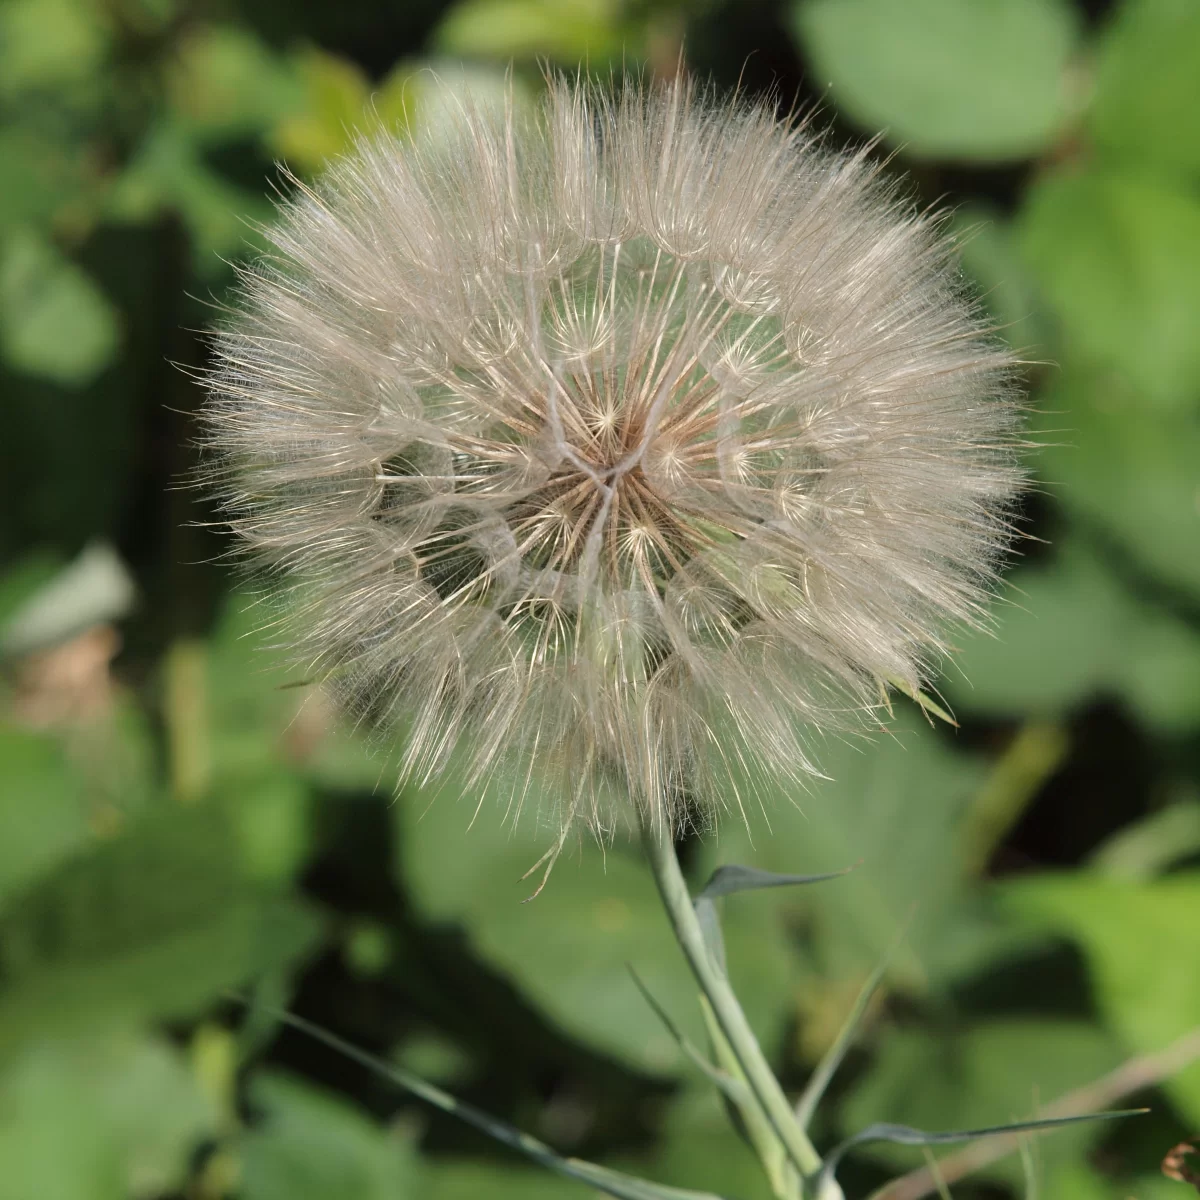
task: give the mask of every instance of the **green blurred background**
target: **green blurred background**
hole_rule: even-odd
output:
[[[743,1200],[767,1195],[757,1168],[628,977],[630,962],[681,1024],[696,1031],[695,998],[636,852],[572,844],[535,903],[521,879],[549,838],[453,795],[404,792],[311,688],[285,688],[201,498],[187,489],[206,336],[287,166],[303,178],[379,123],[408,134],[464,90],[499,95],[510,60],[518,93],[536,95],[542,64],[667,75],[679,68],[792,108],[818,104],[835,140],[856,143],[880,130],[922,203],[953,206],[967,273],[1029,366],[1034,477],[1021,553],[995,606],[996,638],[970,635],[940,687],[961,727],[932,726],[907,705],[889,735],[820,750],[830,778],[751,824],[682,848],[695,879],[719,860],[804,872],[862,861],[854,875],[819,888],[736,896],[724,912],[735,984],[789,1086],[799,1087],[902,922],[909,925],[863,1035],[817,1123],[822,1146],[878,1119],[945,1129],[1022,1118],[1081,1086],[1075,1107],[1146,1103],[1150,1115],[1042,1138],[1026,1154],[1049,1200],[1169,1200],[1190,1190],[1159,1176],[1162,1154],[1200,1125],[1199,1041],[1200,960],[1200,4],[1193,0],[215,0],[0,0],[0,1200],[583,1200],[585,1188],[534,1174],[497,1148],[228,995],[232,991],[294,1009],[387,1060],[403,1063],[569,1152]],[[853,1197],[922,1162],[917,1151],[864,1151],[844,1171]],[[1013,1156],[953,1186],[963,1200],[1026,1194]]]

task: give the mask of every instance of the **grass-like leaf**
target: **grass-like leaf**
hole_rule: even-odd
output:
[[[636,986],[647,1003],[684,1054],[726,1096],[740,1109],[753,1103],[753,1097],[744,1082],[718,1067],[704,1054],[690,1042],[649,990],[632,965],[627,966]]]
[[[1146,1113],[1149,1109],[1131,1109],[1039,1119],[971,1130],[930,1132],[903,1125],[887,1123],[876,1123],[843,1141],[828,1154],[821,1169],[817,1174],[815,1192],[819,1196],[824,1185],[833,1178],[842,1159],[849,1150],[870,1142],[885,1141],[897,1144],[923,1147],[967,1142],[994,1135],[1006,1135],[1025,1132],[1041,1132],[1061,1126],[1091,1121],[1110,1120]]]
[[[823,875],[780,875],[773,871],[761,871],[753,866],[740,866],[734,862],[723,866],[718,866],[692,901],[704,940],[715,965],[725,974],[725,938],[721,936],[721,924],[714,901],[737,892],[754,892],[759,888],[783,888],[832,880],[853,870],[853,866],[845,866],[839,871],[829,871]]]
[[[851,1011],[833,1043],[823,1056],[795,1106],[796,1120],[802,1129],[807,1129],[828,1086],[854,1041],[864,1016],[885,975],[898,939],[882,958],[860,990]]]
[[[1025,1189],[1023,1200],[1039,1200],[1038,1172],[1034,1152],[1030,1143],[1030,1139],[1022,1139],[1020,1147],[1020,1156]]]
[[[821,882],[847,874],[853,867],[827,873],[812,875],[779,874],[737,864],[729,864],[718,867],[701,890],[692,900],[705,943],[713,962],[723,973],[727,973],[724,943],[715,903],[716,899],[739,892],[777,887],[802,885]]]
[[[785,1198],[798,1197],[799,1176],[789,1164],[786,1152],[743,1074],[737,1058],[724,1035],[706,998],[701,994],[700,1002],[716,1058],[724,1067],[716,1065],[690,1043],[655,999],[633,968],[629,966],[630,973],[646,1001],[686,1055],[721,1091],[734,1126],[753,1148],[768,1178],[775,1196]]]
[[[931,1148],[927,1146],[922,1148],[926,1163],[935,1185],[939,1200],[952,1200],[948,1185],[945,1180],[938,1162]],[[1024,1200],[1031,1200],[1027,1196]]]
[[[715,870],[702,890],[697,894],[696,899],[713,899],[738,892],[778,887],[812,884],[840,877],[852,871],[853,867],[827,873],[811,875],[781,874],[736,864],[721,865]]]
[[[731,1200],[716,1194],[660,1185],[582,1160],[560,1156],[543,1142],[460,1100],[402,1068],[389,1064],[325,1029],[291,1013],[279,1011],[274,1014],[280,1022],[333,1049],[442,1111],[454,1116],[554,1173],[583,1183],[617,1200]]]
[[[958,723],[950,713],[924,692],[919,689],[915,690],[898,677],[888,676],[886,682],[911,699],[927,714],[936,718],[953,727],[958,729]]]

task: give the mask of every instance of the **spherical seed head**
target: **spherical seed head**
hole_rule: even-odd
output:
[[[811,731],[845,727],[880,702],[888,683],[913,693],[943,650],[946,623],[978,620],[1016,486],[1012,362],[977,319],[936,221],[904,205],[867,154],[833,154],[805,126],[781,123],[763,108],[718,103],[682,83],[606,93],[557,80],[535,113],[464,111],[434,140],[367,142],[287,203],[271,236],[277,253],[244,272],[241,301],[216,342],[219,364],[209,380],[209,467],[245,546],[291,584],[298,649],[351,706],[397,732],[406,771],[424,780],[456,764],[471,785],[503,773],[519,799],[532,769],[549,773],[563,817],[606,829],[627,809],[675,824],[744,801],[756,778],[807,772]]]

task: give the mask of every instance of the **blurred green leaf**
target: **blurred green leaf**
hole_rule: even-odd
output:
[[[0,95],[12,95],[26,89],[55,87],[81,79],[97,71],[107,51],[109,38],[104,7],[86,0],[6,0],[0,7]]]
[[[971,917],[954,851],[958,821],[983,774],[982,763],[951,751],[921,717],[906,705],[885,732],[871,739],[830,741],[818,748],[818,759],[829,778],[777,796],[749,831],[728,820],[714,846],[705,848],[703,862],[734,858],[771,871],[817,871],[850,863],[860,864],[844,878],[813,888],[767,892],[735,902],[800,917],[810,923],[815,960],[832,979],[857,980],[847,1000],[891,947],[899,928],[911,915],[908,937],[894,955],[890,980],[919,991],[987,951],[983,928]],[[728,932],[731,951],[737,939]]]
[[[111,362],[117,352],[120,332],[117,312],[98,286],[78,267],[35,232],[27,229],[13,232],[0,247],[0,352],[13,368],[63,384],[81,385],[93,378]]]
[[[177,46],[177,57],[167,78],[167,97],[180,124],[201,137],[217,139],[262,134],[303,105],[304,88],[293,67],[252,32],[226,24],[197,26],[188,30]]]
[[[653,1153],[624,1160],[621,1165],[657,1181],[685,1187],[702,1188],[739,1200],[767,1200],[772,1194],[762,1167],[750,1148],[734,1128],[717,1092],[711,1088],[689,1088],[669,1106],[662,1129],[662,1140]]]
[[[1105,1200],[1126,1200],[1130,1195],[1140,1200],[1179,1200],[1179,1183],[1163,1177],[1161,1173],[1157,1173],[1137,1176],[1119,1189],[1115,1188],[1105,1196]],[[1047,1193],[1053,1195],[1058,1200],[1058,1193]],[[1064,1196],[1063,1200],[1070,1200]]]
[[[851,1130],[882,1122],[897,1122],[925,1129],[972,1128],[1006,1124],[1034,1116],[1049,1101],[1108,1072],[1120,1063],[1120,1051],[1107,1033],[1080,1021],[1009,1019],[990,1021],[932,1039],[926,1030],[890,1029],[882,1041],[878,1057],[841,1109],[841,1124]],[[1084,1124],[1063,1131],[1041,1144],[1040,1153],[1048,1163],[1068,1161],[1104,1134],[1103,1127]],[[911,1149],[875,1142],[863,1152],[900,1168],[914,1165]],[[987,1173],[1017,1182],[1021,1177],[1020,1162],[1010,1156]]]
[[[1116,372],[1161,410],[1193,408],[1200,389],[1200,239],[1200,199],[1161,181],[1098,169],[1057,171],[1044,177],[1029,192],[1018,222],[1018,235],[1026,262],[1038,281],[1061,328],[1064,352],[1083,364]]]
[[[261,1122],[243,1139],[241,1196],[248,1200],[425,1200],[426,1194],[410,1139],[397,1131],[386,1131],[343,1099],[298,1080],[275,1072],[256,1075],[251,1086],[251,1102],[262,1111]]]
[[[190,1155],[201,1139],[214,1133],[217,1117],[175,1048],[157,1038],[121,1034],[87,1041],[32,1040],[0,1076],[0,1200],[58,1200],[128,1200],[171,1193],[183,1182]]]
[[[1048,1185],[1051,1189],[1048,1194],[1059,1200],[1114,1200],[1114,1194],[1106,1179],[1085,1163],[1076,1162],[1062,1164],[1050,1174]]]
[[[1161,1050],[1173,1039],[1200,1026],[1200,921],[1200,875],[1187,874],[1146,882],[1134,882],[1077,874],[1058,874],[1008,881],[997,888],[1008,909],[1036,927],[1050,929],[1076,940],[1087,957],[1099,1006],[1112,1028],[1133,1051],[1148,1052]],[[1200,1063],[1193,1063],[1163,1084],[1168,1093],[1192,1121],[1200,1120]]]
[[[66,207],[86,196],[87,180],[84,159],[84,147],[65,137],[52,137],[29,118],[33,116],[28,110],[17,110],[22,119],[8,118],[0,130],[0,231],[25,223],[40,224],[53,219]]]
[[[293,110],[276,121],[270,131],[270,144],[297,171],[315,173],[332,158],[350,151],[359,137],[387,132],[395,135],[407,132],[411,118],[410,103],[411,71],[405,63],[398,66],[377,86],[373,86],[359,65],[348,59],[312,47],[295,56],[291,65],[299,86],[300,99]]]
[[[1192,0],[1124,0],[1101,40],[1095,73],[1095,92],[1088,126],[1093,139],[1106,155],[1169,172],[1178,172],[1195,177],[1200,171],[1200,123],[1194,115],[1200,110],[1200,7]]]
[[[649,872],[636,851],[618,843],[603,850],[581,834],[564,851],[541,894],[527,903],[541,876],[540,868],[523,880],[558,837],[555,826],[538,828],[535,798],[523,819],[505,822],[502,800],[489,795],[473,819],[474,800],[456,801],[456,787],[450,783],[438,793],[405,791],[396,802],[402,876],[429,918],[463,923],[482,957],[515,980],[553,1021],[572,1036],[640,1067],[661,1072],[683,1064],[675,1044],[629,976],[629,964],[690,1040],[703,1043],[704,1033],[694,982],[674,941]],[[752,900],[730,902],[725,912],[731,975],[753,1024],[768,1048],[779,1041],[789,986],[789,958],[782,932],[771,922],[754,921]]]
[[[1039,476],[1050,484],[1050,490],[1069,509],[1111,535],[1134,564],[1168,582],[1200,591],[1200,413],[1167,413],[1150,410],[1139,397],[1110,380],[1087,373],[1064,371],[1041,397],[1033,423],[1032,435],[1044,443],[1036,458]]]
[[[34,550],[0,574],[0,630],[23,605],[62,570],[63,562],[58,555],[46,550]]]
[[[1086,1163],[1064,1163],[1048,1175],[1041,1194],[1049,1200],[1181,1200],[1180,1183],[1164,1178],[1161,1174],[1145,1175],[1114,1180]]]
[[[1044,316],[1040,311],[1036,288],[1029,270],[1015,244],[1012,222],[991,206],[976,203],[955,208],[949,230],[959,241],[959,256],[965,271],[977,285],[982,305],[1007,343],[1022,356],[1028,358],[1044,354],[1047,337]]]
[[[1076,43],[1076,16],[1064,0],[895,0],[801,0],[794,9],[794,25],[813,65],[814,85],[829,86],[837,106],[871,132],[886,128],[889,138],[917,156],[998,162],[1032,156],[1051,143],[1073,113],[1069,65]]]
[[[584,60],[596,64],[630,49],[628,42],[629,27],[625,24],[620,0],[460,0],[449,11],[434,35],[435,48],[448,55],[477,56],[497,59],[550,57],[572,67]]]
[[[974,794],[969,808],[959,828],[957,855],[965,873],[975,878],[984,874],[994,854],[1017,825],[1025,811],[1063,764],[1071,749],[1071,738],[1063,722],[1034,717],[1023,721],[1006,741],[1001,752],[992,762],[986,781]]]
[[[995,612],[997,626],[965,637],[944,686],[954,704],[965,710],[1004,718],[1058,716],[1105,693],[1122,696],[1145,721],[1167,731],[1182,731],[1200,721],[1200,634],[1175,615],[1140,602],[1126,591],[1111,569],[1080,545],[1069,542],[1060,548],[1055,562],[1011,574]]]
[[[0,727],[0,907],[19,891],[93,839],[84,791],[61,746],[48,736]]]
[[[228,988],[293,960],[311,946],[320,928],[311,910],[254,886],[240,871],[237,845],[225,819],[215,808],[186,809],[164,808],[148,814],[122,834],[63,864],[54,874],[45,877],[0,919],[0,960],[4,981],[0,991],[0,1057],[42,1033],[190,1015]]]
[[[265,882],[286,883],[304,861],[310,846],[310,818],[311,798],[309,790],[296,776],[280,769],[246,777],[236,777],[223,782],[221,787],[222,799],[228,808],[245,871],[251,878]]]
[[[1147,880],[1162,873],[1173,864],[1200,852],[1200,801],[1193,794],[1185,796],[1139,820],[1124,826],[1102,843],[1091,855],[1089,861],[1094,869],[1111,878],[1135,881]]]
[[[284,766],[325,788],[342,791],[390,791],[395,781],[395,766],[383,748],[371,748],[362,734],[346,727],[327,692],[314,682],[304,680],[286,651],[277,608],[236,591],[229,597],[207,648],[208,715],[213,771],[222,784],[241,791]]]
[[[192,237],[194,267],[201,276],[210,276],[225,268],[219,257],[243,254],[256,245],[251,222],[268,219],[273,211],[265,195],[269,182],[265,177],[259,190],[246,191],[226,181],[205,164],[198,145],[183,126],[164,117],[147,133],[132,160],[110,188],[107,202],[109,215],[119,221],[139,223],[160,218],[166,214],[179,214]]]
[[[456,1161],[428,1166],[425,1172],[427,1190],[421,1200],[496,1200],[594,1200],[596,1192],[585,1185],[562,1179],[543,1171],[497,1164],[491,1165]]]
[[[298,57],[296,67],[306,93],[305,111],[278,124],[273,133],[273,141],[284,157],[304,168],[316,169],[329,159],[351,148],[356,131],[363,121],[369,100],[370,86],[365,74],[359,66],[349,60],[312,48]]]
[[[212,755],[216,772],[222,775],[252,775],[269,769],[278,762],[280,738],[312,690],[287,687],[296,677],[287,667],[285,654],[274,644],[278,640],[277,610],[242,593],[229,596],[210,640],[206,662]]]
[[[807,1131],[823,1102],[828,1089],[850,1050],[862,1037],[864,1022],[884,980],[890,963],[890,955],[882,958],[863,984],[846,1015],[842,1026],[830,1043],[808,1079],[802,1092],[795,1102],[794,1111],[797,1123],[801,1129]]]
[[[448,1085],[462,1081],[469,1073],[473,1060],[469,1052],[457,1042],[433,1032],[415,1033],[405,1040],[395,1060],[406,1070],[439,1084]],[[387,936],[383,930],[376,930],[381,938]]]

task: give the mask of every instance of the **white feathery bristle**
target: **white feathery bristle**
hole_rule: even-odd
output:
[[[624,812],[678,825],[744,803],[758,779],[809,772],[812,731],[849,728],[879,705],[886,681],[914,694],[943,651],[947,624],[979,621],[1018,485],[1012,359],[978,319],[937,221],[905,204],[868,154],[834,154],[804,125],[781,123],[764,108],[717,102],[683,83],[606,92],[558,79],[535,112],[461,110],[436,139],[368,141],[284,205],[269,256],[244,272],[241,298],[216,344],[219,364],[210,377],[208,471],[246,548],[287,582],[297,654],[326,677],[354,711],[395,732],[407,774],[423,781],[455,765],[471,787],[504,772],[519,799],[532,767],[547,774],[561,796],[561,819],[607,831]]]

